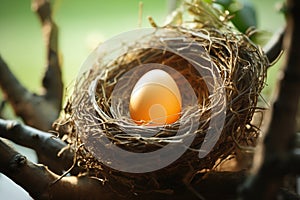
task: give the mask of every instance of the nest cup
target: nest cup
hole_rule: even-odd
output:
[[[137,30],[122,34],[99,46],[89,57],[83,65],[76,82],[75,88],[70,100],[71,109],[67,111],[69,124],[73,129],[67,133],[71,142],[77,150],[78,164],[87,170],[91,175],[107,179],[107,184],[119,194],[124,196],[155,191],[168,191],[173,192],[184,184],[188,184],[200,170],[212,170],[217,163],[235,154],[236,147],[255,147],[258,130],[251,122],[256,109],[257,99],[264,84],[266,66],[270,64],[259,48],[250,41],[247,36],[236,32],[227,26],[218,27],[196,22],[199,26],[192,29],[185,26],[167,26],[162,28],[144,29]],[[154,68],[166,71],[176,82],[182,96],[182,109],[181,116],[175,123],[161,126],[140,126],[131,119],[128,110],[130,95],[135,84],[141,76]]]

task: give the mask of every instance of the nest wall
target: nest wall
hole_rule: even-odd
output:
[[[150,35],[148,39],[126,46],[128,52],[118,56],[108,62],[102,61],[107,55],[97,58],[86,71],[80,74],[71,97],[59,124],[65,124],[56,128],[68,135],[68,140],[72,147],[76,149],[78,165],[85,169],[90,175],[106,180],[108,185],[119,194],[125,197],[148,192],[174,193],[182,187],[190,183],[199,171],[215,169],[216,163],[235,155],[236,148],[255,147],[259,129],[251,123],[252,118],[257,109],[257,101],[264,84],[266,73],[269,62],[259,47],[249,40],[246,35],[239,33],[224,20],[220,20],[222,15],[202,2],[198,1],[194,4],[187,4],[187,10],[191,12],[194,17],[192,21],[178,24],[171,24],[155,29],[160,30],[172,30],[163,36]],[[184,85],[179,88],[182,95],[187,95],[185,84],[189,84],[196,95],[196,106],[184,108],[180,119],[173,124],[160,127],[143,126],[142,128],[133,122],[128,116],[124,102],[128,102],[134,84],[142,74],[151,69],[150,67],[124,77],[125,73],[138,66],[154,63],[170,67],[176,71],[173,76],[178,85]],[[145,173],[130,173],[116,170],[106,165],[108,161],[99,159],[95,154],[105,157],[99,146],[105,147],[109,146],[102,138],[108,138],[111,143],[127,151],[138,153],[155,151],[170,143],[177,143],[191,136],[195,137],[190,147],[175,161],[162,169]],[[205,157],[199,158],[199,149],[203,143],[207,132],[219,124],[211,124],[212,120],[217,123],[218,110],[225,113],[225,122],[221,131],[215,145]],[[203,68],[202,73],[195,70],[190,60],[177,54],[188,44],[195,44],[203,48],[203,55],[192,55],[202,59],[198,65]],[[117,83],[123,77],[125,83],[118,94],[121,100],[112,112],[112,95]],[[196,116],[199,124],[195,130],[188,129],[180,135],[176,135],[180,125],[187,123]],[[225,93],[218,96],[217,90],[215,100],[211,101],[212,95],[206,80],[210,80],[218,89],[222,88]],[[170,42],[159,42],[163,38],[176,38]],[[151,137],[144,137],[145,132],[156,133]],[[179,76],[183,76],[187,82],[180,82]],[[182,47],[181,35],[186,39]],[[170,46],[178,52],[170,51]],[[158,160],[151,160],[148,162],[161,162]],[[150,45],[143,47],[145,42]],[[114,52],[107,52],[108,56]],[[140,165],[147,165],[147,163],[140,163]],[[135,134],[126,134],[127,131]],[[173,32],[180,34],[174,36]],[[112,153],[109,157],[115,157]]]

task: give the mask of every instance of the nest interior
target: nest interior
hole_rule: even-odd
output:
[[[157,28],[159,30],[169,30],[178,33],[181,37],[166,34],[162,37],[177,39],[169,42],[160,42],[162,36],[152,35],[149,40],[144,40],[148,45],[143,47],[144,43],[137,40],[134,44],[127,46],[128,51],[109,62],[103,62],[103,57],[99,57],[96,62],[83,73],[79,77],[67,108],[59,121],[57,129],[61,132],[65,132],[72,147],[76,149],[78,165],[85,169],[89,174],[107,180],[107,184],[121,196],[128,197],[143,193],[159,192],[173,194],[182,187],[190,183],[195,175],[200,171],[214,169],[217,163],[235,155],[236,147],[255,147],[259,129],[250,123],[257,108],[256,104],[264,83],[268,61],[260,48],[251,42],[247,36],[238,32],[228,24],[226,16],[202,1],[193,1],[184,5],[185,11],[192,15],[192,20],[171,23],[163,27]],[[160,127],[139,126],[133,122],[128,115],[128,102],[134,85],[142,74],[152,69],[150,66],[126,75],[126,73],[140,65],[154,64],[161,66],[168,66],[167,70],[178,84],[180,92],[187,103],[183,102],[183,108],[180,119],[173,124]],[[119,156],[112,154],[104,155],[103,148],[110,148],[110,144],[103,140],[104,136],[113,145],[130,152],[139,153],[153,152],[163,148],[167,145],[174,143],[174,148],[178,148],[183,141],[192,136],[193,140],[190,147],[182,146],[187,149],[180,157],[167,166],[157,170],[144,173],[136,173],[124,172],[109,167],[108,162],[113,162]],[[205,157],[199,158],[199,150],[209,130],[221,131],[214,146]],[[204,49],[194,55],[192,51],[188,52],[193,57],[199,58],[197,65],[201,71],[196,70],[191,60],[179,54],[185,49],[190,47],[193,43]],[[225,120],[222,130],[217,130],[218,125],[210,122],[218,123],[218,117],[224,110]],[[117,84],[123,79],[116,98],[113,94]],[[197,120],[197,127],[191,130],[189,124],[193,120]],[[140,163],[141,166],[153,163],[160,163],[160,160],[149,160],[149,163]],[[195,99],[190,99],[190,90],[195,94]],[[113,110],[112,103],[114,98],[118,100]],[[182,129],[181,124],[187,124],[178,136],[178,130]],[[144,136],[147,132],[152,133],[151,137]],[[222,88],[225,94],[217,93]],[[186,40],[183,44],[181,39],[183,36]],[[207,84],[207,82],[213,83],[213,87]],[[191,107],[189,101],[195,102]],[[212,93],[212,89],[219,88]]]

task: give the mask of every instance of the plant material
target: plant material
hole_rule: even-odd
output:
[[[169,195],[179,193],[182,187],[188,187],[197,173],[214,170],[216,166],[227,159],[236,155],[237,149],[248,150],[255,146],[259,131],[257,127],[251,123],[254,113],[258,110],[257,105],[258,97],[264,85],[266,69],[269,65],[268,60],[260,48],[251,42],[249,38],[232,27],[228,21],[228,16],[201,0],[186,2],[177,12],[183,13],[165,26],[143,31],[132,31],[128,41],[115,39],[119,43],[105,43],[97,49],[85,62],[77,80],[74,91],[62,116],[56,128],[61,132],[65,130],[68,140],[76,150],[78,165],[85,169],[88,174],[108,181],[104,183],[122,197],[127,198],[133,198],[141,194],[158,193]],[[133,122],[128,113],[128,108],[131,91],[141,76],[153,69],[163,69],[175,80],[182,96],[182,109],[181,116],[175,123],[163,126],[140,126]],[[144,160],[138,163],[130,162],[126,165],[126,161],[133,159],[130,155],[137,154],[147,156],[154,152],[166,149],[168,147],[168,151]],[[169,165],[155,170],[147,166],[161,166],[168,156],[179,149],[184,150],[182,154],[178,155]],[[123,155],[117,153],[122,151],[131,152]],[[116,153],[115,148],[122,149]],[[117,168],[122,166],[124,171]]]

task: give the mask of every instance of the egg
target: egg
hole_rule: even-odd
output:
[[[174,123],[180,118],[181,108],[181,97],[180,92],[178,86],[173,78],[167,72],[160,69],[154,69],[146,73],[138,80],[133,89],[130,97],[129,108],[131,119],[136,123],[140,125],[153,126],[157,126]]]

